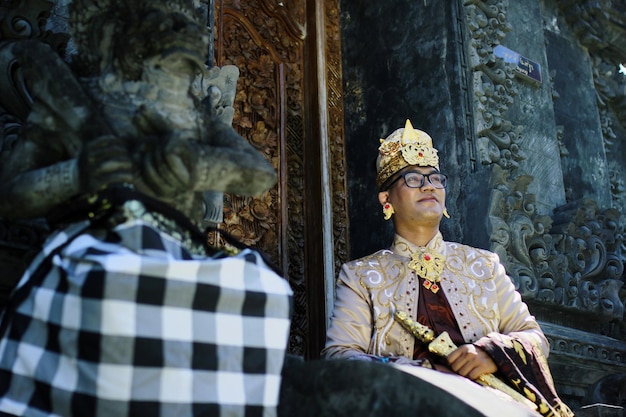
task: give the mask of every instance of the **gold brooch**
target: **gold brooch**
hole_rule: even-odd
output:
[[[425,251],[417,253],[411,253],[411,260],[408,266],[410,269],[414,271],[425,280],[423,284],[425,288],[430,290],[434,293],[438,292],[440,288],[438,284],[441,279],[441,275],[445,262],[445,257],[441,255],[431,254]]]

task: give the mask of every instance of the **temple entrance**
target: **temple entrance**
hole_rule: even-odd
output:
[[[325,340],[325,320],[332,298],[335,270],[347,256],[348,226],[343,138],[343,115],[338,1],[306,1],[274,2],[266,0],[245,1],[215,0],[214,53],[216,66],[236,65],[240,71],[235,102],[234,128],[245,137],[271,161],[279,173],[278,185],[263,195],[245,198],[226,196],[223,229],[250,245],[254,245],[268,254],[288,279],[294,291],[294,307],[289,352],[309,358],[317,358]]]

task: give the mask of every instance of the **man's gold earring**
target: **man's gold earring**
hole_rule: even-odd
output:
[[[383,206],[384,221],[385,220],[389,220],[392,216],[394,214],[394,210],[392,205],[388,202],[386,202]]]
[[[448,214],[447,208],[444,208],[443,213],[444,216],[449,219],[450,217],[449,212]]]

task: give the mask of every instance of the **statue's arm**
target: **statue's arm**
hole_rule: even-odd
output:
[[[132,164],[125,140],[111,135],[105,135],[85,143],[76,158],[71,158],[58,162],[43,164],[34,164],[32,168],[21,171],[17,170],[5,172],[0,183],[0,217],[9,219],[43,217],[54,207],[67,202],[72,198],[82,193],[94,192],[103,185],[115,183],[135,183]],[[19,158],[18,154],[14,154],[11,159]],[[21,156],[28,160],[22,152]]]
[[[0,185],[0,217],[10,219],[42,217],[52,208],[66,201],[80,192],[80,186],[77,159],[72,159],[41,168],[22,172]]]

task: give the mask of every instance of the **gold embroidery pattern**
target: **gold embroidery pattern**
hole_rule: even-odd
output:
[[[383,250],[354,262],[349,266],[351,270],[359,280],[361,287],[367,292],[372,304],[373,311],[372,336],[370,343],[370,353],[377,354],[386,350],[393,342],[388,338],[394,322],[393,316],[390,312],[391,304],[400,302],[406,297],[407,285],[405,278],[408,274],[405,261],[393,255],[391,251]]]
[[[493,328],[498,320],[498,313],[495,305],[488,305],[484,303],[491,298],[487,293],[492,293],[496,291],[493,270],[494,265],[489,256],[480,250],[459,244],[450,242],[447,260],[447,268],[452,276],[459,277],[455,282],[458,287],[458,291],[450,295],[451,301],[458,302],[465,294],[468,304],[464,307],[473,317],[477,324],[481,323],[485,330]],[[470,324],[466,317],[466,323],[459,323],[462,327]]]

